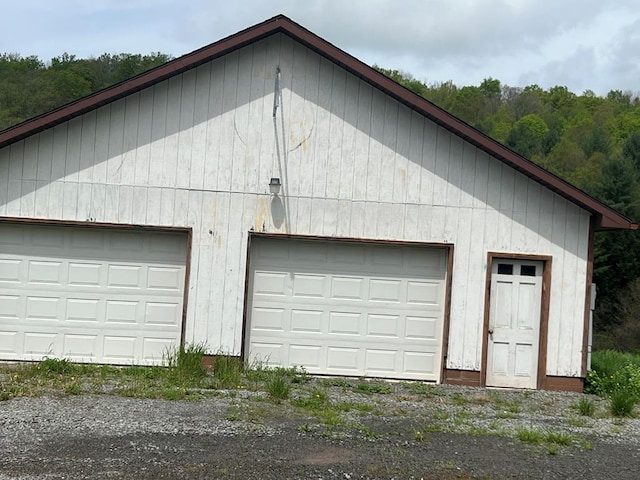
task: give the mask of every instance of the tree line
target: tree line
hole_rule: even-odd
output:
[[[520,88],[508,86],[493,78],[486,79],[477,86],[457,86],[450,81],[427,84],[404,72],[376,67],[383,73],[522,155],[537,163],[633,219],[640,220],[640,97],[629,92],[612,90],[605,96],[599,96],[589,90],[577,95],[562,85],[544,89],[535,84]],[[134,54],[107,54],[82,60],[66,53],[46,63],[34,56],[23,57],[16,54],[0,54],[0,130],[132,77],[171,60],[169,55],[158,52],[146,55]],[[596,313],[596,346],[626,349],[640,349],[640,234],[632,231],[598,232],[596,237],[594,279],[598,286],[598,307]]]
[[[96,58],[80,59],[67,53],[54,58],[47,64],[35,56],[23,57],[17,54],[0,54],[0,131],[20,122],[127,79],[170,60],[171,56],[157,52],[146,55],[134,54],[104,54]]]

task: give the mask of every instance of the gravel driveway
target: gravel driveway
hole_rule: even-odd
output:
[[[275,405],[262,393],[239,391],[219,391],[195,401],[140,400],[109,395],[21,398],[0,402],[0,479],[57,479],[61,478],[130,479],[174,478],[181,479],[239,478],[246,479],[318,478],[449,478],[523,478],[640,479],[640,424],[638,419],[613,420],[606,412],[606,402],[593,397],[597,411],[593,417],[582,416],[574,407],[581,395],[567,393],[494,391],[448,386],[433,387],[428,393],[418,393],[409,384],[392,384],[392,392],[363,394],[340,386],[323,386],[330,401],[342,409],[338,420],[296,407],[292,398]],[[523,440],[525,432],[552,432],[568,440],[563,442]],[[311,385],[293,393],[293,397],[314,394]]]

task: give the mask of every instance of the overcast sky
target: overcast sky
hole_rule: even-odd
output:
[[[457,85],[478,85],[484,78],[493,77],[510,86],[524,86],[535,83],[545,88],[562,84],[578,94],[589,88],[601,96],[614,89],[640,94],[640,1],[633,0],[225,0],[3,0],[0,52],[35,55],[46,61],[65,52],[84,58],[105,53],[147,53],[160,51],[177,57],[281,13],[365,62],[404,71],[427,83],[451,80]]]

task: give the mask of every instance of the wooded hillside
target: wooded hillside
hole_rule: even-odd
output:
[[[497,79],[487,78],[478,86],[457,86],[450,82],[427,85],[406,73],[379,68],[383,73],[521,154],[574,184],[635,220],[640,220],[640,98],[629,93],[616,90],[601,98],[589,90],[577,95],[561,85],[545,90],[534,84],[523,88],[504,85]],[[65,53],[46,63],[34,56],[24,57],[14,54],[0,54],[0,130],[136,75],[169,60],[170,56],[160,53],[146,55],[133,54],[103,55],[97,58],[79,59]],[[598,308],[596,318],[596,345],[640,350],[640,234],[630,231],[597,233],[595,279],[598,286]]]

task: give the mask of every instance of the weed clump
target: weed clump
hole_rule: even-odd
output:
[[[594,415],[596,408],[596,406],[592,399],[585,397],[581,397],[577,404],[577,409],[581,415],[590,417]]]
[[[291,379],[286,370],[279,368],[271,371],[265,385],[266,392],[270,399],[277,403],[288,398],[291,390]]]
[[[613,416],[620,417],[629,417],[633,415],[633,411],[636,401],[634,394],[624,389],[620,389],[612,392],[610,399],[610,411]]]
[[[191,381],[202,378],[207,375],[203,363],[203,358],[206,353],[206,347],[202,344],[191,344],[186,346],[182,345],[178,348],[168,352],[166,355],[165,362],[170,371],[180,378],[186,381]]]
[[[70,361],[66,359],[50,358],[46,357],[36,366],[36,370],[45,375],[61,375],[70,374],[74,372],[74,365]]]
[[[242,382],[242,364],[238,358],[226,355],[216,355],[213,367],[213,376],[218,388],[237,388]]]

